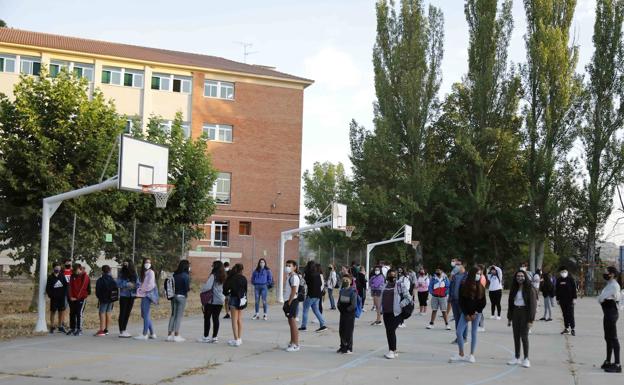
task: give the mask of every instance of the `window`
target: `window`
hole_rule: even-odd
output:
[[[16,60],[15,56],[5,55],[0,55],[0,72],[15,72],[15,64]]]
[[[170,75],[158,74],[154,74],[152,77],[151,85],[151,89],[156,90],[170,91],[170,83],[171,77]]]
[[[105,67],[102,72],[102,83],[106,84],[121,85],[122,71],[122,69],[118,68],[109,67]]]
[[[173,121],[171,120],[165,120],[160,123],[160,127],[167,133],[170,134],[173,125]],[[181,127],[183,131],[186,138],[190,138],[190,123],[188,122],[182,122]]]
[[[206,80],[204,88],[204,96],[213,98],[217,98],[230,100],[234,100],[234,83],[212,80]]]
[[[213,224],[214,231],[213,246],[216,247],[227,247],[229,239],[229,221],[214,221]]]
[[[251,235],[251,222],[241,222],[243,221],[239,222],[239,235],[247,236]]]
[[[178,76],[174,76],[173,79],[173,92],[190,93],[191,93],[191,78],[184,77]]]
[[[216,204],[230,204],[231,202],[230,194],[231,186],[231,173],[219,173],[217,178],[210,193]]]
[[[50,77],[54,78],[57,77],[60,72],[64,69],[67,71],[69,67],[69,63],[62,61],[51,61],[49,68],[50,76]]]
[[[39,76],[41,68],[41,63],[40,58],[22,57],[21,60],[21,72],[30,75]]]
[[[109,67],[105,67],[102,72],[102,83],[105,84],[122,85],[130,87],[143,88],[143,73],[139,71],[130,70],[121,68]],[[123,78],[123,84],[121,83]]]
[[[207,124],[203,125],[203,130],[207,135],[210,140],[224,142],[232,142],[233,137],[232,132],[233,129],[231,125]]]
[[[94,70],[92,65],[80,63],[74,63],[73,68],[74,75],[78,78],[84,78],[88,80],[89,82],[93,82],[94,80]]]
[[[139,72],[136,72],[128,70],[124,70],[124,86],[139,88],[143,88],[143,74]]]
[[[159,74],[155,73],[152,77],[151,85],[151,89],[157,90],[170,91],[180,93],[191,93],[191,77],[176,76],[167,74]]]

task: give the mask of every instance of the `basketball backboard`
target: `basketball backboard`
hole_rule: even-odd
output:
[[[412,240],[412,226],[408,225],[405,225],[404,232],[404,242],[407,244],[411,244]]]
[[[333,202],[332,207],[332,229],[344,229],[347,224],[347,206],[343,204]]]
[[[168,158],[169,152],[168,147],[152,143],[124,135],[122,135],[120,149],[118,174],[119,189],[131,191],[143,191],[143,186],[156,184],[163,185],[168,184]]]

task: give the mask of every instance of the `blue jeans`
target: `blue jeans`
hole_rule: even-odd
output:
[[[333,296],[333,288],[329,288],[328,286],[327,290],[327,294],[329,298],[330,304],[331,309],[335,309],[336,308],[335,304],[335,300]]]
[[[260,298],[262,298],[264,315],[268,313],[268,305],[267,301],[268,287],[267,285],[254,285],[255,303],[255,313],[258,314],[259,310]]]
[[[305,328],[307,324],[308,318],[308,312],[311,307],[313,312],[319,322],[321,327],[325,326],[325,321],[322,315],[319,310],[319,306],[320,298],[309,298],[309,297],[305,299],[303,306],[303,315],[302,320],[301,327]]]
[[[451,302],[451,303],[454,320],[455,325],[455,329],[458,330],[458,326],[459,320],[463,317],[461,311],[458,300],[455,300]],[[466,340],[467,338],[467,329],[465,329],[463,333],[463,339]]]
[[[143,335],[147,335],[149,330],[149,334],[154,334],[150,311],[151,311],[151,300],[146,297],[141,297],[141,316],[143,319]]]
[[[459,317],[458,327],[456,331],[458,347],[460,352],[464,353],[464,342],[466,337],[464,335],[467,331],[469,321],[467,321],[464,314],[460,314]],[[477,338],[479,323],[482,313],[475,313],[476,318],[471,322],[471,350],[470,354],[474,354],[476,350]]]

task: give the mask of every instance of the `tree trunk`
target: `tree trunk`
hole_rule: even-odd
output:
[[[596,245],[595,229],[590,228],[588,232],[587,257],[587,263],[586,286],[585,284],[586,291],[586,295],[594,295],[594,284],[595,280],[594,277],[594,273],[596,261],[595,259]]]
[[[535,266],[536,248],[536,241],[534,236],[532,236],[530,241],[529,244],[529,263],[531,271],[534,271]]]
[[[33,285],[33,291],[30,304],[29,307],[29,312],[33,312],[37,310],[38,301],[39,281],[39,258],[35,258],[34,261]]]
[[[535,272],[537,268],[538,269],[542,269],[544,257],[545,237],[541,237],[537,242],[536,247],[536,264],[534,268],[533,267],[531,271]]]

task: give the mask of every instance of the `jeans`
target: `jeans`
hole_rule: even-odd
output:
[[[305,328],[307,324],[308,318],[308,312],[311,307],[313,312],[319,322],[321,327],[325,326],[325,321],[322,315],[319,310],[319,306],[320,298],[311,298],[309,297],[305,299],[303,306],[303,313],[301,327]]]
[[[544,317],[542,318],[548,319],[552,319],[552,306],[554,305],[554,301],[553,297],[549,297],[545,296],[544,299]]]
[[[512,323],[514,343],[515,354],[515,358],[520,358],[520,344],[522,344],[523,351],[524,357],[528,359],[529,355],[528,324],[528,315],[526,307],[518,307],[513,311],[512,318]]]
[[[491,312],[492,316],[494,316],[496,312],[499,317],[501,316],[501,308],[502,288],[501,290],[491,291],[489,291],[489,296],[491,304]]]
[[[150,311],[151,311],[151,303],[150,299],[146,297],[141,297],[141,316],[143,319],[143,335],[152,334],[154,334]]]
[[[268,305],[267,301],[268,287],[267,285],[254,285],[255,303],[255,313],[257,314],[259,313],[260,297],[262,300],[263,306],[263,310],[264,314],[268,314]]]
[[[458,299],[456,302],[455,300],[451,302],[451,303],[454,320],[456,332],[458,329],[458,325],[461,318],[463,318],[459,304]],[[467,338],[467,329],[464,329],[463,334],[463,339],[466,340]]]
[[[574,309],[574,304],[572,303],[565,303],[561,302],[560,305],[562,310],[564,321],[564,325],[566,329],[571,328],[571,329],[575,329]]]
[[[620,364],[620,346],[617,334],[617,322],[619,316],[617,306],[615,304],[611,307],[607,307],[603,306],[604,315],[603,322],[604,336],[606,343],[607,353],[606,360],[610,363],[613,354],[615,359],[614,364]]]
[[[69,301],[70,315],[70,330],[82,330],[82,325],[84,309],[86,304],[86,300],[81,300]]]
[[[335,302],[335,300],[333,296],[333,288],[327,288],[327,293],[329,298],[330,304],[330,308],[332,309],[336,309]]]
[[[185,306],[186,306],[187,299],[185,296],[177,295],[171,300],[171,314],[169,322],[168,331],[170,333],[174,332],[179,334],[179,331],[184,313]]]
[[[122,332],[126,330],[129,318],[133,307],[134,301],[134,297],[127,297],[121,296],[119,299],[119,305],[120,309],[118,323],[119,327],[119,331]]]
[[[393,352],[397,350],[396,330],[401,322],[402,320],[401,316],[395,316],[394,313],[383,313],[383,319],[386,332],[387,339],[389,350]]]
[[[464,336],[467,332],[468,322],[471,322],[471,354],[474,354],[476,350],[478,329],[479,322],[482,314],[478,313],[475,313],[476,318],[472,321],[467,321],[464,314],[459,314],[459,320],[456,332],[457,340],[458,345],[460,352],[464,352],[464,342],[466,337]]]
[[[339,324],[340,346],[341,351],[345,352],[348,351],[353,351],[353,335],[355,319],[355,313],[353,312],[349,313],[345,312],[340,314]]]
[[[217,338],[220,324],[219,321],[219,315],[223,306],[224,305],[218,304],[206,304],[204,307],[204,337],[208,338],[209,334],[211,325],[211,319],[213,326],[212,338]]]

